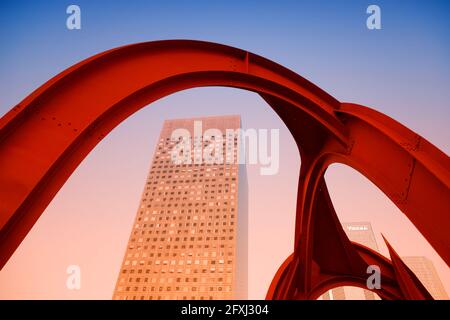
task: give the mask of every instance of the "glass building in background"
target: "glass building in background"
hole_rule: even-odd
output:
[[[123,300],[197,299],[201,300],[220,299],[247,299],[248,242],[248,217],[247,184],[245,164],[239,165],[238,160],[240,143],[239,134],[227,135],[228,130],[236,131],[241,128],[240,116],[216,116],[191,119],[166,120],[162,128],[131,232],[112,299]],[[181,139],[173,139],[172,135],[180,130],[188,133],[188,144],[191,148],[191,152],[182,151],[178,154],[191,158],[189,162],[177,163],[172,157],[175,148],[180,147]],[[223,163],[208,164],[202,159],[203,151],[223,151]],[[225,155],[230,156],[233,161],[226,161]]]
[[[406,257],[402,257],[402,259],[405,263],[414,273],[429,292],[435,300],[448,300],[449,298],[446,292],[439,276],[431,260],[423,256],[408,256]]]
[[[379,252],[379,250],[371,224],[368,222],[362,222],[358,223],[342,223],[343,228],[350,241],[356,242],[376,251]],[[381,299],[371,291],[357,287],[343,286],[330,290],[320,297],[325,300],[376,300]]]
[[[411,256],[407,257],[400,257],[405,263],[418,278],[434,298],[434,299],[441,300],[449,299],[447,294],[435,268],[431,260],[422,256]],[[344,230],[351,241],[359,243],[368,247],[376,251],[379,251],[374,233],[370,223],[366,222],[359,223],[343,223],[342,225]],[[368,290],[355,287],[338,287],[327,292],[320,298],[327,300],[370,300],[379,299],[379,296]]]

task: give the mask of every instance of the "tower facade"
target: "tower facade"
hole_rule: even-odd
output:
[[[240,128],[240,116],[217,116],[200,118],[168,120],[164,122],[145,184],[112,299],[247,299],[247,240],[248,236],[247,195],[247,185],[245,164],[239,164]]]
[[[448,300],[449,298],[447,294],[439,276],[431,260],[423,256],[409,256],[401,258],[409,268],[410,268],[433,297],[434,299],[439,300]]]
[[[368,222],[361,222],[359,223],[342,223],[342,226],[346,234],[351,241],[356,242],[376,251],[379,251],[374,232],[370,223]],[[371,300],[380,299],[372,291],[364,289],[353,287],[345,286],[333,289],[322,295],[322,298],[326,300]]]

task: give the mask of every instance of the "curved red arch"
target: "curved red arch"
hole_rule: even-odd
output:
[[[407,216],[448,264],[450,260],[449,238],[446,233],[450,226],[449,158],[421,137],[388,117],[363,106],[341,103],[313,84],[291,71],[271,61],[246,51],[214,43],[184,40],[171,40],[136,44],[110,50],[92,57],[68,69],[44,84],[0,119],[0,267],[5,264],[54,196],[85,156],[119,123],[144,106],[162,97],[177,91],[200,86],[228,86],[254,91],[261,95],[280,116],[292,133],[299,148],[302,160],[298,193],[295,250],[291,261],[283,272],[284,277],[276,277],[269,291],[268,298],[307,298],[325,288],[320,282],[324,271],[341,279],[360,274],[365,260],[361,258],[362,253],[349,244],[339,225],[322,176],[329,163],[342,162],[352,166],[374,182]],[[427,294],[416,280],[394,263],[397,298],[427,298]],[[333,246],[343,258],[332,261],[325,254],[333,237],[322,237],[324,230],[330,231],[338,239]],[[404,277],[413,283],[418,293],[411,295],[399,285]],[[384,258],[374,253],[372,259],[382,263]]]

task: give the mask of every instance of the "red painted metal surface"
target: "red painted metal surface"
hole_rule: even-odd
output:
[[[250,90],[260,94],[278,114],[290,130],[298,146],[302,161],[298,186],[295,247],[294,252],[279,269],[268,291],[267,299],[309,299],[317,297],[328,289],[341,285],[365,286],[367,265],[378,264],[382,271],[383,287],[375,292],[385,299],[429,299],[430,295],[390,247],[392,262],[371,250],[349,241],[341,227],[331,202],[323,176],[326,169],[331,163],[340,162],[355,168],[380,188],[406,215],[446,262],[450,262],[449,232],[450,228],[450,162],[448,156],[421,137],[385,115],[363,106],[341,103],[308,81],[291,71],[269,60],[242,50],[218,44],[197,41],[174,40],[135,44],[111,50],[92,57],[68,69],[46,83],[21,102],[0,119],[0,267],[3,267],[55,195],[86,155],[117,125],[139,109],[160,98],[183,89],[205,86],[226,86]]]

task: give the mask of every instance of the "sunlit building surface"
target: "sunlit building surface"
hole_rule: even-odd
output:
[[[245,165],[238,165],[239,135],[227,135],[225,130],[240,129],[240,116],[218,116],[202,118],[169,120],[165,121],[157,145],[123,260],[114,292],[113,299],[247,299],[247,240],[248,236],[247,195],[247,185]],[[175,163],[173,156],[174,146],[180,146],[180,140],[171,138],[177,128],[189,132],[188,144],[192,149],[190,163]],[[202,160],[203,151],[212,145],[222,147],[224,158],[223,163],[209,164]],[[232,161],[224,161],[227,154],[231,156]]]
[[[406,257],[402,257],[402,259],[405,263],[414,273],[419,279],[433,297],[434,299],[439,300],[448,300],[449,298],[446,292],[439,276],[431,260],[423,256],[408,256]]]

